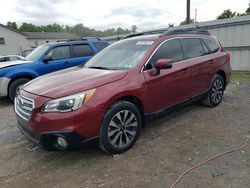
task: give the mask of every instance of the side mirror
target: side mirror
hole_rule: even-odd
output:
[[[49,63],[47,62],[52,60],[52,56],[45,56],[43,60],[44,63]]]
[[[159,59],[156,63],[155,68],[160,69],[168,69],[172,68],[172,60],[170,59]]]

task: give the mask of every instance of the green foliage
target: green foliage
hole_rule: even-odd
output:
[[[217,19],[221,19],[230,18],[238,16],[243,16],[250,15],[250,2],[248,6],[248,7],[245,12],[246,13],[240,13],[232,12],[230,9],[224,10],[224,12],[217,17]]]
[[[188,24],[186,19],[185,21],[181,22],[180,25],[184,25]],[[194,19],[191,19],[190,21],[190,25],[192,23],[194,23]]]
[[[137,27],[136,25],[132,25],[132,27],[131,28],[133,33],[136,33]]]
[[[168,26],[169,27],[174,27],[174,24],[169,23]]]
[[[43,26],[37,26],[31,23],[22,23],[20,27],[18,28],[17,24],[14,22],[8,22],[7,25],[8,26],[22,32],[66,32],[73,33],[81,37],[100,37],[116,35],[123,34],[127,34],[132,32],[133,31],[137,32],[136,31],[137,27],[136,25],[131,26],[132,30],[120,28],[120,27],[116,29],[115,28],[107,29],[103,31],[100,31],[86,27],[82,24],[76,24],[75,26],[63,25],[56,24],[56,23]]]
[[[17,22],[7,22],[7,26],[16,30],[18,29],[18,27],[16,23]]]
[[[250,4],[249,2],[249,6],[245,12],[246,15],[250,15]]]
[[[218,19],[222,19],[235,17],[236,16],[236,12],[233,12],[229,9],[225,10],[224,11],[221,15],[220,15],[216,18]]]

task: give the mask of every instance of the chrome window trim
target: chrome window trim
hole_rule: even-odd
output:
[[[190,38],[195,39],[207,39],[215,43],[214,41],[209,38],[201,37],[177,37],[173,38],[167,39],[160,43],[160,45],[155,49],[146,62],[141,69],[140,73],[141,72],[147,72],[148,70],[143,70],[151,59],[152,57],[161,46],[166,42],[171,41],[169,40],[180,39]],[[214,53],[206,55],[193,58],[182,60],[183,61],[174,62],[173,65],[176,64],[183,63],[187,61],[192,60],[198,59],[200,58],[209,56],[214,55],[220,52],[221,50],[221,46],[216,43],[216,45],[218,45],[220,47],[218,51]],[[150,70],[152,69],[148,69]]]

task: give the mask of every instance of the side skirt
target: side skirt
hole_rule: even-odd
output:
[[[194,103],[203,99],[208,95],[208,91],[203,93],[202,93],[198,95],[194,96],[191,98],[183,101],[174,105],[168,107],[160,111],[147,114],[145,114],[145,118],[146,122],[147,122],[160,116],[166,115],[167,114],[173,111],[175,111],[182,108]]]

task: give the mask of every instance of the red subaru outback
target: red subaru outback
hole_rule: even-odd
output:
[[[202,101],[206,106],[215,107],[221,102],[225,88],[230,78],[230,56],[221,46],[217,40],[206,31],[196,30],[171,30],[160,34],[153,34],[141,33],[130,36],[108,47],[95,56],[84,66],[72,68],[47,75],[36,79],[23,86],[15,98],[15,110],[20,131],[30,140],[46,148],[58,150],[71,149],[78,147],[85,143],[97,140],[105,151],[115,154],[124,152],[134,145],[140,133],[141,128],[145,121],[146,117],[154,116],[195,101]]]

